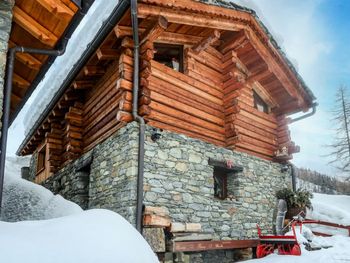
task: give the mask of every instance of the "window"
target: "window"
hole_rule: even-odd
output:
[[[43,145],[39,151],[38,150],[37,163],[37,173],[39,173],[45,169],[45,165],[46,149],[46,145],[44,145],[44,147]]]
[[[214,167],[214,176],[213,174],[214,180],[214,197],[221,199],[225,199],[227,196],[227,176],[226,172],[222,169],[218,167]]]
[[[214,187],[214,197],[223,200],[229,198],[230,200],[234,194],[235,189],[236,185],[236,179],[235,179],[238,175],[238,173],[243,171],[243,167],[239,166],[233,165],[232,161],[222,161],[211,159],[208,160],[208,164],[214,167],[213,175]]]
[[[154,49],[155,47],[156,52],[154,56],[154,60],[171,68],[177,71],[183,72],[183,46],[178,45],[162,44],[154,44]]]
[[[266,113],[269,113],[269,107],[267,103],[259,96],[255,90],[253,90],[254,104],[254,106],[258,111]]]

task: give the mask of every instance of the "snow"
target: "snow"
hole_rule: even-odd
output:
[[[39,185],[20,178],[20,169],[24,166],[28,166],[29,158],[13,157],[7,157],[6,162],[6,166],[4,184],[3,201],[3,205],[1,217],[2,221],[10,221],[10,222],[26,220],[38,220],[54,218],[82,212],[82,210],[78,205],[65,199],[59,195],[55,195],[50,191]]]
[[[111,211],[99,209],[84,211],[77,205],[53,193],[41,186],[20,178],[20,167],[28,166],[29,158],[8,157],[6,161],[6,170],[4,184],[4,196],[2,212],[2,220],[11,221],[41,219],[36,221],[23,221],[12,223],[0,221],[0,246],[1,262],[12,263],[24,262],[31,263],[74,263],[78,262],[91,263],[99,262],[104,263],[120,262],[137,263],[155,263],[159,261],[148,244],[132,225],[119,215]]]
[[[32,106],[30,111],[29,109],[24,117],[25,129],[25,134],[27,134],[37,121],[43,111],[47,106],[61,86],[65,78],[74,66],[88,46],[92,41],[97,33],[109,16],[119,1],[115,0],[116,1],[95,1],[74,32],[67,46],[66,51],[62,56],[57,57],[55,61],[46,74],[44,79],[39,84],[28,102]]]
[[[342,195],[330,195],[314,193],[314,198],[313,196],[312,203],[313,209],[307,211],[307,217],[313,219],[318,220],[345,225],[350,225],[350,196]],[[344,229],[340,229],[332,227],[321,226],[317,225],[310,225],[310,228],[315,231],[330,234],[347,235],[348,231]]]
[[[82,212],[77,214],[50,220],[36,221],[27,221],[15,223],[0,222],[0,234],[1,262],[12,263],[24,262],[29,263],[75,263],[79,262],[90,263],[94,263],[98,262],[105,263],[125,262],[132,263],[154,263],[159,262],[147,243],[142,237],[126,220],[116,213],[106,210],[95,209]]]
[[[314,225],[303,225],[301,233],[299,227],[296,227],[296,236],[301,248],[301,256],[286,256],[278,255],[277,251],[273,254],[260,259],[250,260],[244,262],[257,263],[278,263],[282,262],[287,263],[292,263],[296,262],[301,263],[322,263],[327,262],[327,263],[350,262],[350,238],[347,230],[343,230],[327,227],[314,227]],[[315,193],[312,200],[313,210],[307,210],[307,218],[346,225],[350,225],[350,196],[342,195],[331,195]],[[322,247],[320,250],[310,251],[306,250],[304,244],[310,240],[311,240],[311,246]],[[335,235],[331,237],[322,237],[313,235],[312,230]],[[287,235],[292,235],[292,232],[288,232]]]
[[[331,237],[315,237],[312,242],[319,245],[328,246],[333,246],[329,248],[323,248],[319,250],[311,251],[306,250],[302,244],[301,247],[301,256],[294,256],[273,254],[260,259],[249,260],[244,262],[255,263],[311,263],[325,263],[325,262],[329,263],[350,262],[350,250],[349,252],[350,244],[350,238],[342,236],[335,236]]]

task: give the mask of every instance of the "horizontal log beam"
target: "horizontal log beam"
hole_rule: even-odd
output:
[[[160,34],[166,30],[168,26],[168,22],[166,18],[162,16],[159,16],[157,20],[142,34],[140,44],[141,45],[147,41],[154,42],[160,35]]]
[[[173,244],[172,251],[175,252],[193,252],[197,251],[218,250],[232,249],[245,248],[250,248],[255,247],[259,244],[259,240],[253,239],[251,240],[234,240],[206,241],[194,241],[178,242],[174,242]]]
[[[58,40],[58,37],[41,25],[21,9],[17,6],[14,6],[13,11],[13,21],[25,30],[34,37],[44,44],[49,46],[53,48]]]

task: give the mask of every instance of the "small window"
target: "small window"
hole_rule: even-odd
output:
[[[38,151],[37,162],[37,173],[39,173],[45,169],[45,162],[46,152],[46,148],[45,146],[47,145],[45,145]]]
[[[258,111],[266,113],[269,113],[269,107],[267,103],[253,90],[254,104],[254,106]]]
[[[154,47],[156,52],[154,56],[154,60],[171,68],[177,71],[182,72],[183,72],[183,46],[178,45],[162,44],[154,44]]]
[[[231,160],[222,161],[209,158],[208,163],[211,166],[213,166],[214,192],[214,197],[222,200],[227,199],[231,199],[234,195],[236,184],[236,178],[238,174],[243,171],[243,167],[235,165],[234,166]]]
[[[214,197],[221,199],[226,199],[227,195],[227,174],[224,170],[219,168],[220,167],[214,167],[214,176],[213,174],[214,180]]]

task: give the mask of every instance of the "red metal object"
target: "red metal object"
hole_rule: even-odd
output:
[[[257,247],[256,254],[257,258],[261,258],[273,253],[276,248],[278,250],[278,254],[283,255],[290,255],[301,256],[301,250],[299,245],[297,241],[295,230],[295,225],[293,222],[292,227],[293,235],[287,235],[283,236],[275,235],[262,235],[260,227],[257,225],[259,240],[259,244]]]

